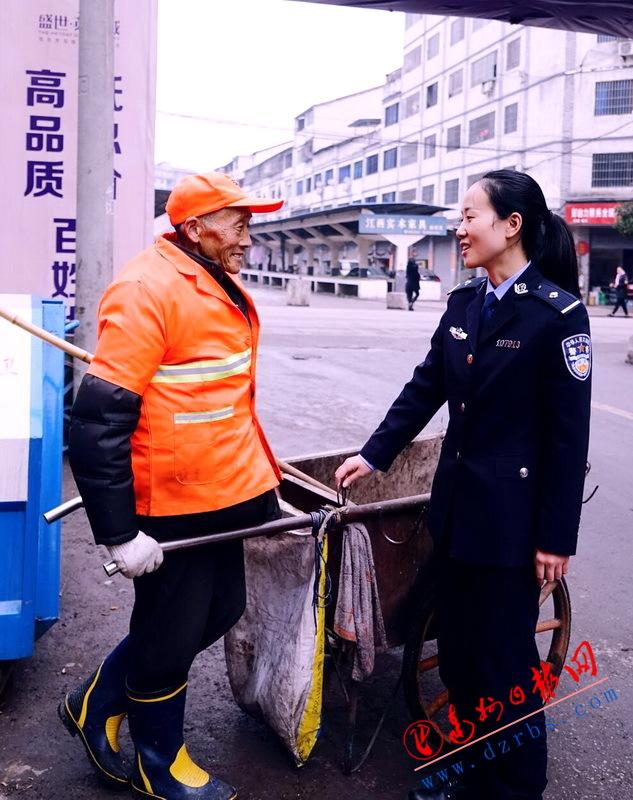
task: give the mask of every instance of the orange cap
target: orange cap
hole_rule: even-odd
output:
[[[201,175],[188,176],[178,181],[171,192],[166,204],[166,210],[173,226],[182,223],[187,217],[204,215],[226,207],[241,207],[250,209],[254,213],[272,212],[279,209],[283,204],[283,200],[247,196],[241,189],[236,181],[227,175],[215,171]]]

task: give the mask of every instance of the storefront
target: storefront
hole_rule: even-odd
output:
[[[614,227],[619,202],[570,202],[565,205],[565,217],[573,232],[581,264],[588,273],[589,288],[606,287],[612,282],[617,266],[622,266],[626,271],[630,280],[633,280],[633,238],[622,236]]]

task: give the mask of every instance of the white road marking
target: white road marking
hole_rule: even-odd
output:
[[[610,413],[615,415],[620,416],[633,422],[633,413],[613,406],[612,405],[595,402],[591,403],[592,408]]]

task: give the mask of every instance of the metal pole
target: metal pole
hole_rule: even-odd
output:
[[[269,536],[311,526],[313,520],[308,513],[294,517],[286,517],[253,527],[183,539],[159,542],[164,552],[186,549],[223,542],[256,537],[265,535]],[[353,506],[347,506],[336,510],[335,519],[337,524],[345,524],[355,521],[365,521],[370,518],[409,511],[430,501],[430,493]],[[110,577],[117,573],[119,569],[113,560],[104,564],[103,568]]]
[[[81,323],[75,336],[76,343],[85,350],[94,351],[96,343],[96,313],[99,300],[113,276],[113,104],[114,58],[113,37],[114,19],[113,0],[80,0],[78,107],[77,194],[77,214],[76,317]],[[77,387],[85,368],[80,362],[75,361],[75,387]]]

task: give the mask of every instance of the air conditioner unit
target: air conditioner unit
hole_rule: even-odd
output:
[[[619,54],[622,58],[633,57],[633,40],[627,40],[619,42],[618,49]]]
[[[487,80],[482,83],[481,86],[482,93],[489,95],[493,93],[495,86],[495,80]]]

